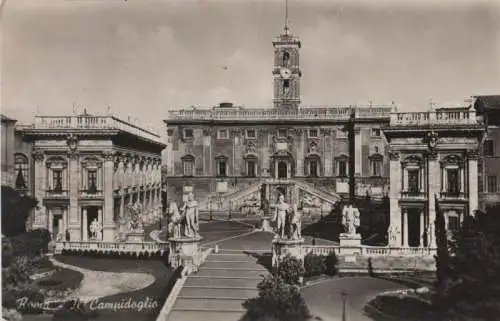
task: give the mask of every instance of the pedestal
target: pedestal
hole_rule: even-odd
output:
[[[341,233],[339,237],[340,249],[340,253],[341,255],[345,255],[360,254],[361,252],[361,235],[359,234],[352,234]]]
[[[272,259],[273,263],[273,267],[277,267],[284,257],[289,255],[303,262],[304,256],[305,256],[304,251],[304,239],[302,238],[297,240],[293,240],[285,239],[278,238],[278,239],[273,240],[272,248],[272,252],[273,256]]]
[[[127,235],[126,241],[129,242],[143,242],[144,240],[144,232],[129,232]]]
[[[199,244],[203,238],[200,236],[192,238],[169,238],[168,240],[170,244],[169,259],[169,263],[171,267],[175,269],[180,266],[184,266],[187,270],[188,274],[192,272],[196,272],[201,264],[201,260],[202,254],[199,248]]]

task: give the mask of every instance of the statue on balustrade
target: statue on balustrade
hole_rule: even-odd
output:
[[[345,230],[345,234],[350,235],[356,235],[356,230],[360,225],[360,213],[358,209],[353,207],[352,204],[351,204],[344,206],[342,213],[342,225],[344,226]]]
[[[181,236],[181,232],[182,218],[176,202],[171,202],[170,205],[168,213],[169,217],[170,215],[168,230],[170,236],[174,238],[180,238]]]
[[[276,237],[280,237],[284,239],[286,234],[285,233],[287,216],[290,209],[289,205],[285,202],[283,194],[280,194],[277,205],[276,204],[275,214],[272,221],[276,223],[276,233],[277,233]]]
[[[194,198],[194,194],[192,192],[188,194],[188,200],[184,204],[181,210],[181,216],[183,216],[184,222],[184,228],[183,235],[186,237],[199,237],[199,207],[197,202]]]
[[[299,211],[298,210],[296,205],[294,205],[292,210],[290,214],[291,214],[288,220],[289,224],[288,231],[289,229],[289,239],[296,240],[298,240],[302,238],[301,233],[301,215]]]
[[[387,237],[389,245],[393,244],[395,243],[397,239],[397,235],[399,234],[399,229],[398,227],[394,225],[390,225],[387,232],[388,236]]]

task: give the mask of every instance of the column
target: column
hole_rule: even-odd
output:
[[[420,247],[424,247],[425,243],[425,216],[424,218],[425,213],[423,209],[420,212]]]
[[[69,211],[70,239],[77,239],[80,234],[79,211],[79,206],[78,201],[80,193],[81,182],[78,180],[81,179],[81,164],[79,160],[79,155],[74,152],[69,152],[69,166],[68,171],[70,179],[69,182]]]
[[[390,166],[390,188],[389,192],[390,210],[390,229],[392,234],[389,241],[389,245],[395,247],[401,246],[401,210],[399,205],[399,201],[402,184],[401,175],[402,175],[401,168],[401,164],[399,160],[399,152],[394,150],[389,150]]]
[[[402,215],[403,223],[402,221],[403,241],[402,246],[404,247],[408,247],[408,211],[407,209],[403,209],[402,211]]]
[[[66,231],[68,228],[68,212],[67,208],[63,208],[62,211],[63,211],[62,216],[62,228],[61,233],[62,231],[63,240],[65,240],[66,236]]]
[[[360,128],[355,128],[355,175],[361,175],[362,171],[362,141],[361,132]]]
[[[425,192],[425,166],[421,166],[419,170],[420,177],[419,178],[419,182],[420,192],[423,193]]]
[[[435,197],[439,194],[440,188],[440,165],[438,161],[438,155],[436,151],[431,151],[427,153],[428,170],[427,174],[428,186],[428,197],[429,229],[429,234],[431,241],[430,248],[436,248],[435,231],[436,208]]]
[[[442,167],[444,168],[441,168],[442,174],[443,179],[441,189],[442,192],[446,192],[447,188],[447,172],[446,168]]]
[[[134,163],[133,180],[133,186],[138,186],[140,181],[139,177],[140,175],[140,160],[139,156],[135,156],[134,160],[135,164]]]
[[[53,234],[53,214],[51,209],[49,207],[48,212],[48,230],[53,239],[55,239],[55,236]]]
[[[461,165],[460,170],[460,191],[461,193],[465,193],[466,192],[465,187],[465,169],[463,165]]]
[[[278,161],[276,160],[274,160],[274,169],[275,173],[274,174],[274,178],[278,178]]]
[[[477,150],[468,151],[468,174],[469,208],[469,215],[474,215],[476,210],[478,209],[478,196],[479,198],[478,191],[478,158],[479,154]]]
[[[403,184],[402,188],[403,192],[408,192],[408,170],[407,168],[403,168]]]
[[[103,187],[104,203],[103,210],[101,207],[99,210],[99,216],[100,222],[102,229],[102,233],[103,241],[114,241],[114,235],[115,225],[113,220],[114,214],[114,204],[113,191],[112,180],[114,169],[114,152],[110,150],[104,151],[102,156],[104,161],[103,168],[103,172],[104,182]]]
[[[82,209],[82,222],[81,220],[82,226],[82,239],[83,241],[87,241],[88,239],[88,226],[87,213],[87,209],[88,208],[84,207]]]
[[[33,194],[35,198],[39,201],[39,206],[40,210],[35,210],[35,217],[33,221],[33,228],[44,228],[46,223],[45,209],[43,205],[43,201],[45,194],[45,188],[46,188],[44,184],[46,175],[46,169],[44,166],[44,153],[38,149],[33,151],[35,177],[34,175],[34,189]]]

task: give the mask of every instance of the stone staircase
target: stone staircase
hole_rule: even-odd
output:
[[[168,317],[167,321],[238,321],[246,312],[242,305],[245,300],[258,296],[257,285],[268,272],[265,268],[257,263],[257,259],[239,250],[221,250],[219,254],[210,254],[200,268],[198,272],[189,276],[180,292]]]

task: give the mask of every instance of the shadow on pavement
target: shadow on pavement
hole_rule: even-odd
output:
[[[244,253],[253,257],[257,259],[257,263],[265,268],[271,273],[272,273],[272,252],[260,253],[245,251],[242,253]]]

